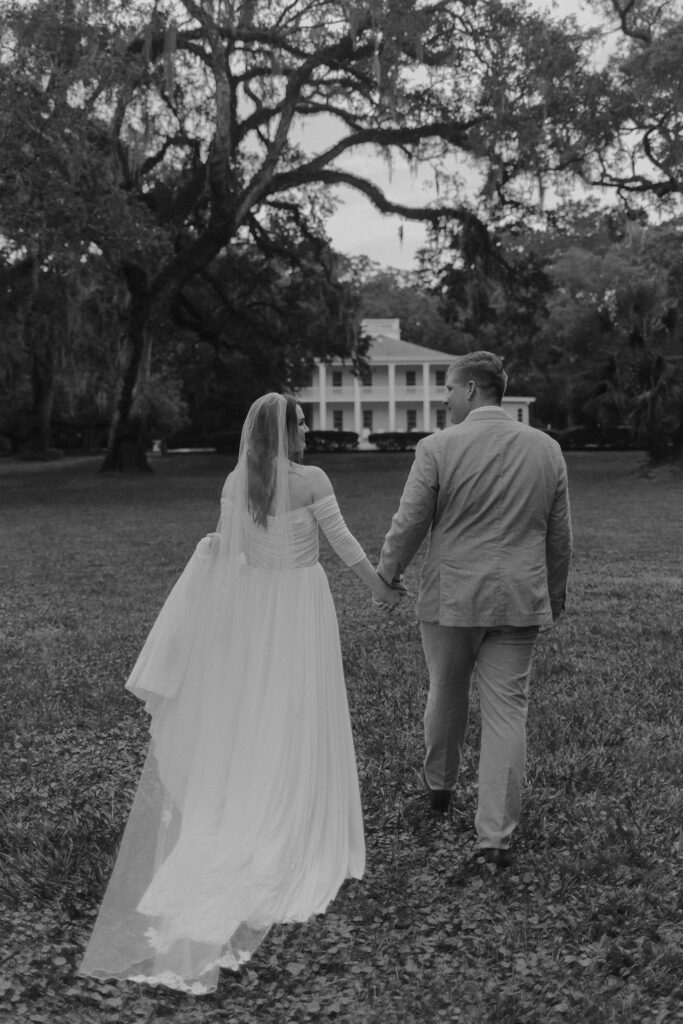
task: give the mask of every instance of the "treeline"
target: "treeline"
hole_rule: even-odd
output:
[[[522,0],[449,0],[427,7],[398,0],[322,1],[313,8],[301,0],[228,0],[216,5],[184,0],[7,0],[0,27],[0,446],[46,457],[57,443],[106,447],[104,470],[145,469],[149,439],[189,430],[208,436],[234,429],[252,398],[267,388],[296,388],[317,358],[341,356],[358,365],[365,352],[362,316],[399,316],[408,339],[455,352],[485,345],[505,354],[513,389],[534,393],[538,418],[565,430],[592,422],[628,425],[656,459],[681,451],[680,331],[677,319],[680,237],[677,201],[683,188],[680,89],[683,37],[682,5],[615,0],[605,7],[606,61],[600,32],[537,10]],[[414,275],[396,275],[334,253],[324,229],[341,186],[360,192],[381,211],[426,222],[431,236]],[[414,207],[395,203],[367,176],[349,171],[340,158],[366,150],[438,167],[436,196]],[[571,191],[577,181],[620,201],[607,216],[595,205],[544,212],[545,194]],[[474,199],[457,175],[444,173],[445,157],[468,161],[482,181]],[[317,124],[336,124],[337,138],[317,145]]]
[[[674,218],[660,225],[648,224],[645,212],[630,215],[575,203],[541,231],[506,230],[492,236],[497,263],[461,260],[462,238],[452,237],[447,248],[439,238],[420,254],[420,269],[409,274],[333,255],[339,277],[334,286],[312,256],[295,269],[278,265],[247,246],[218,260],[213,270],[223,285],[219,291],[207,280],[186,289],[181,308],[173,308],[160,326],[166,336],[135,402],[147,447],[153,438],[224,447],[237,429],[246,405],[260,392],[303,384],[314,356],[332,352],[362,360],[361,317],[398,317],[405,339],[455,354],[483,347],[503,354],[510,379],[509,392],[534,395],[533,421],[555,433],[567,446],[614,441],[619,432],[658,460],[680,454],[683,431],[683,220]],[[0,451],[44,454],[52,448],[102,450],[107,444],[120,364],[116,333],[119,310],[100,261],[95,256],[72,294],[48,271],[29,284],[27,266],[18,263],[5,278],[5,311],[23,288],[34,287],[30,344],[23,342],[8,316],[3,341],[6,360],[0,383]],[[335,323],[358,332],[353,344],[335,334]]]
[[[451,237],[450,251],[438,246],[423,252],[418,280],[432,283],[443,318],[457,330],[460,347],[469,350],[478,347],[491,348],[505,356],[510,392],[535,396],[532,414],[537,425],[554,430],[570,447],[583,439],[614,445],[619,432],[646,451],[654,462],[683,456],[683,218],[677,217],[652,225],[644,208],[606,209],[595,202],[565,204],[548,217],[542,230],[516,225],[498,230],[492,247],[468,260],[460,259],[465,244],[461,234]]]
[[[484,346],[503,354],[510,378],[509,392],[534,395],[533,418],[536,425],[552,430],[567,446],[597,443],[615,444],[620,431],[657,460],[677,453],[683,439],[683,222],[674,218],[660,225],[649,225],[644,211],[628,214],[605,211],[593,203],[566,206],[543,230],[506,229],[485,242],[497,259],[462,260],[463,238],[455,235],[446,247],[440,237],[419,255],[420,270],[410,273],[382,269],[367,261],[334,257],[342,286],[332,287],[313,258],[276,278],[273,265],[245,246],[236,260],[234,251],[216,264],[215,273],[224,284],[219,294],[207,283],[187,289],[181,309],[174,309],[164,324],[163,364],[157,359],[136,402],[149,445],[152,438],[225,447],[236,434],[245,405],[264,390],[303,383],[313,357],[336,340],[339,354],[349,353],[334,335],[334,317],[357,324],[359,317],[398,317],[405,339],[456,354]],[[92,259],[90,287],[75,295],[60,290],[49,272],[41,277],[33,310],[33,373],[19,338],[7,346],[10,370],[3,375],[0,432],[6,452],[29,446],[35,429],[35,402],[52,386],[50,413],[41,424],[48,446],[99,450],[106,445],[117,375],[117,345],[103,342],[117,326],[107,281],[96,281],[97,260]],[[252,312],[237,316],[241,296]],[[23,287],[18,267],[15,288]]]

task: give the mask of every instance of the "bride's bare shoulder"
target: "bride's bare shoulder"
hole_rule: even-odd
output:
[[[229,493],[231,487],[236,477],[236,471],[234,470],[229,473],[224,482],[222,490],[222,497],[225,497],[227,493]]]
[[[333,494],[333,488],[330,480],[326,473],[319,467],[312,466],[306,467],[310,474],[310,478],[311,492],[313,496],[313,501],[315,501]]]
[[[290,495],[293,508],[308,505],[333,493],[332,485],[326,473],[320,467],[296,465],[290,475]]]

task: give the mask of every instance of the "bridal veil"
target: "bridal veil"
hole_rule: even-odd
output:
[[[303,920],[324,909],[346,876],[362,874],[362,822],[336,622],[326,579],[318,563],[299,570],[295,527],[300,511],[291,512],[288,483],[291,448],[284,396],[270,393],[254,403],[243,426],[238,463],[224,485],[218,531],[201,541],[157,618],[127,684],[151,714],[149,749],[116,862],[80,971],[84,975],[164,984],[197,994],[214,989],[219,967],[235,968],[250,957],[274,921]]]

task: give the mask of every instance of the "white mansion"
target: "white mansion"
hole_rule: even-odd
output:
[[[316,430],[350,430],[365,439],[372,433],[413,431],[430,432],[447,426],[446,411],[443,405],[446,372],[454,357],[445,352],[433,350],[400,339],[400,324],[398,319],[367,319],[363,321],[364,331],[373,338],[367,354],[368,370],[361,378],[355,376],[350,366],[337,362],[327,363],[316,361],[316,370],[310,385],[299,389],[297,395],[310,428]],[[504,396],[503,406],[509,414],[525,423],[529,423],[529,406],[535,400],[529,397]]]

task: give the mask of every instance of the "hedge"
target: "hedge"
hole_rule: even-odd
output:
[[[310,430],[306,436],[306,447],[308,451],[330,452],[339,451],[349,451],[357,448],[359,440],[359,435],[351,431],[319,430]]]
[[[413,450],[421,439],[431,435],[427,432],[408,431],[404,432],[395,432],[373,433],[368,438],[369,443],[373,444],[381,451],[398,451]]]

